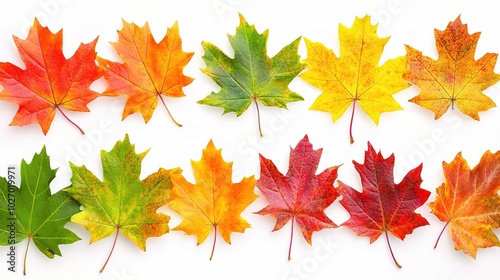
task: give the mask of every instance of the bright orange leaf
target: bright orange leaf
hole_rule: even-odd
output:
[[[459,16],[454,22],[450,22],[444,31],[435,30],[436,45],[439,55],[439,59],[435,60],[429,57],[423,56],[421,52],[409,46],[406,46],[408,63],[410,67],[410,71],[404,75],[405,79],[416,85],[421,89],[421,93],[409,101],[415,103],[434,112],[436,120],[443,115],[451,105],[452,109],[456,106],[460,111],[476,120],[479,120],[479,111],[485,111],[497,105],[489,97],[481,92],[500,80],[500,75],[493,72],[498,54],[487,53],[478,60],[474,59],[476,47],[479,38],[480,32],[469,35],[466,24],[462,24]]]
[[[500,246],[500,242],[492,229],[500,227],[500,197],[498,193],[500,189],[500,152],[492,153],[487,151],[482,157],[478,165],[471,170],[460,152],[450,164],[443,162],[443,170],[445,177],[445,181],[437,190],[437,195],[435,201],[429,204],[432,211],[440,220],[446,223],[438,238],[435,247],[445,229],[449,224],[451,236],[457,250],[461,250],[475,259],[478,248],[484,248],[494,246]]]
[[[369,15],[362,18],[356,18],[351,28],[339,25],[340,57],[320,43],[315,43],[306,39],[307,53],[307,71],[300,76],[305,80],[324,92],[315,100],[310,109],[332,113],[332,121],[337,121],[352,104],[352,111],[349,131],[351,143],[353,142],[352,127],[355,107],[358,103],[365,113],[378,125],[379,119],[382,112],[388,112],[402,109],[392,95],[410,86],[402,77],[406,70],[406,58],[401,56],[388,60],[380,67],[379,64],[384,48],[389,38],[381,38],[376,35],[377,25],[371,25]]]
[[[221,150],[216,149],[211,140],[204,150],[200,161],[191,161],[196,184],[192,184],[183,177],[179,169],[175,169],[171,174],[171,179],[173,184],[172,199],[168,206],[184,217],[183,221],[172,230],[181,230],[190,235],[197,235],[198,244],[203,243],[210,233],[214,231],[214,241],[210,260],[213,255],[218,231],[226,242],[230,245],[230,236],[232,232],[242,232],[251,226],[239,214],[258,197],[253,191],[257,181],[254,176],[246,177],[237,183],[232,183],[232,162],[225,162],[222,157]]]
[[[123,21],[123,28],[118,32],[119,40],[112,44],[124,63],[114,62],[98,57],[98,62],[106,70],[104,75],[109,85],[102,95],[109,96],[126,96],[127,100],[122,117],[124,119],[131,114],[137,112],[141,113],[146,123],[150,120],[159,100],[161,101],[171,118],[179,126],[181,126],[172,116],[162,96],[175,97],[186,96],[181,89],[192,82],[193,78],[183,75],[183,69],[193,56],[192,52],[187,53],[182,51],[182,43],[179,33],[177,21],[167,32],[165,37],[158,43],[154,40],[147,22],[143,27],[139,27],[135,24]]]
[[[13,120],[10,125],[17,125],[22,126],[34,123],[39,123],[45,135],[48,131],[57,110],[71,123],[76,126],[83,135],[83,130],[68,118],[62,109],[86,112],[90,111],[86,105],[100,95],[88,88],[96,80],[102,76],[102,72],[95,62],[96,56],[95,47],[97,39],[87,44],[81,44],[71,58],[65,59],[63,52],[63,34],[61,30],[54,34],[46,27],[42,27],[36,18],[34,24],[30,29],[28,37],[24,40],[14,36],[14,41],[24,64],[24,69],[10,63],[0,63],[0,84],[4,87],[0,95],[0,99],[18,104],[19,108]]]

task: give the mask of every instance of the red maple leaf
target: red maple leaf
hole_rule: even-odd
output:
[[[70,122],[74,125],[84,134],[83,130],[67,117],[62,108],[74,111],[89,112],[87,104],[100,95],[88,88],[96,80],[102,76],[102,71],[97,65],[95,48],[97,39],[87,44],[81,44],[70,59],[65,59],[62,49],[63,37],[62,30],[54,34],[46,27],[42,27],[36,18],[34,24],[30,30],[27,38],[23,40],[14,36],[14,40],[21,58],[25,65],[25,70],[11,63],[0,63],[0,84],[4,87],[0,95],[0,100],[8,101],[19,105],[18,110],[10,125],[17,125],[22,126],[34,123],[39,123],[45,135],[48,131],[57,110]]]
[[[394,162],[394,154],[384,159],[381,153],[376,153],[369,142],[368,149],[365,153],[365,163],[361,164],[353,161],[355,167],[361,178],[362,189],[361,193],[338,180],[339,192],[343,197],[340,202],[350,214],[351,218],[341,225],[349,228],[361,236],[366,236],[370,238],[370,243],[374,242],[384,232],[393,259],[396,265],[401,268],[394,256],[389,242],[388,231],[402,240],[416,228],[421,226],[428,225],[428,220],[413,211],[424,204],[430,195],[429,191],[420,188],[422,164],[414,169],[409,171],[399,184],[395,184],[393,176]]]
[[[322,149],[313,150],[312,145],[309,141],[306,135],[297,145],[295,149],[291,149],[289,163],[289,169],[286,175],[283,175],[276,167],[272,161],[260,155],[260,163],[261,173],[258,181],[257,186],[261,192],[270,204],[255,214],[263,215],[270,214],[276,218],[276,224],[273,231],[281,229],[290,219],[292,220],[290,245],[288,255],[288,259],[290,259],[293,236],[294,220],[297,224],[308,244],[312,244],[312,233],[326,228],[333,228],[338,226],[328,218],[324,212],[325,209],[334,202],[339,195],[333,184],[337,176],[337,166],[327,168],[320,175],[315,175],[320,160]]]

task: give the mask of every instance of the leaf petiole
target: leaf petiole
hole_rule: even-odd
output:
[[[448,221],[443,228],[440,233],[438,237],[434,246],[434,249],[436,249],[439,241],[444,231],[448,225],[450,221]]]
[[[120,229],[118,225],[116,232],[115,238],[113,243],[112,248],[103,266],[100,270],[99,272],[102,273],[104,270],[114,250],[117,240],[119,233],[119,229]]]
[[[85,132],[74,122],[70,119],[58,105],[57,105],[54,107],[58,109],[57,110],[63,115],[63,117],[76,127],[80,132],[83,135],[85,135]]]
[[[182,127],[183,125],[176,121],[169,110],[163,98],[159,92],[158,94],[157,94],[159,98],[164,106],[167,112],[171,119],[178,127]]]
[[[396,261],[398,260],[396,260],[391,247],[388,235],[388,233],[389,232],[385,231],[386,240],[390,251],[391,257],[392,255],[393,260],[398,268],[402,268],[402,266]]]
[[[253,98],[253,100],[256,106],[257,111],[258,125],[259,132],[261,139],[264,136],[262,132],[261,126],[260,113],[260,112],[257,100],[256,98]]]
[[[216,243],[217,239],[217,225],[214,225],[214,240],[212,249],[210,257],[210,260],[212,260],[214,253]]]
[[[31,242],[31,238],[33,237],[29,236],[28,236],[26,249],[24,257],[23,271],[23,275],[26,275],[26,271],[27,257],[29,246]]]
[[[352,105],[352,112],[350,122],[349,132],[350,138],[350,143],[353,144],[354,142],[352,131],[354,115],[355,111],[356,103],[357,99],[354,99]]]
[[[295,215],[292,216],[291,227],[291,232],[289,248],[288,255],[288,259],[290,262],[291,258],[291,252],[293,239],[294,227],[294,223]]]

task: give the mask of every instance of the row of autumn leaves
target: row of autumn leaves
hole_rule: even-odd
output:
[[[478,112],[496,106],[482,91],[498,81],[499,76],[493,72],[497,55],[488,53],[476,61],[474,55],[479,33],[468,34],[466,25],[458,18],[443,31],[436,31],[437,48],[440,56],[437,62],[408,46],[406,55],[389,60],[379,67],[378,63],[388,38],[379,38],[368,16],[355,20],[351,28],[340,26],[339,31],[341,56],[337,56],[323,45],[306,40],[308,55],[304,64],[297,53],[300,38],[287,45],[272,58],[268,58],[266,48],[268,32],[259,33],[240,16],[241,22],[234,36],[228,36],[235,53],[232,59],[214,45],[203,42],[204,60],[208,67],[202,70],[221,87],[220,92],[210,94],[199,103],[225,108],[223,113],[234,112],[240,116],[253,102],[259,112],[258,103],[285,108],[288,102],[303,100],[300,95],[288,89],[288,84],[307,67],[301,78],[324,91],[310,108],[332,113],[333,120],[340,118],[352,103],[358,103],[377,124],[382,112],[402,109],[391,95],[409,86],[408,81],[420,87],[423,91],[411,101],[434,111],[437,118],[444,114],[449,106],[456,107],[469,116],[479,120]],[[14,38],[26,69],[7,63],[0,63],[0,83],[3,87],[0,99],[17,103],[20,107],[11,125],[40,124],[44,133],[48,131],[57,110],[84,133],[77,125],[67,118],[63,110],[88,111],[87,104],[100,95],[88,87],[103,75],[109,85],[101,96],[127,96],[123,118],[138,111],[148,122],[159,99],[167,109],[163,96],[179,97],[184,95],[182,88],[194,80],[181,72],[194,53],[183,53],[177,23],[159,43],[155,42],[147,25],[141,27],[124,22],[117,42],[112,44],[124,63],[113,62],[96,56],[95,47],[97,40],[80,46],[71,58],[66,59],[62,52],[62,31],[54,34],[35,20],[26,40]],[[127,138],[111,151],[102,155],[108,169],[104,170],[104,183],[100,181],[84,167],[73,166],[72,186],[51,196],[48,185],[55,175],[44,150],[29,164],[23,163],[21,169],[25,181],[39,174],[32,169],[45,169],[38,181],[47,183],[33,190],[22,181],[19,189],[9,185],[9,178],[0,182],[5,201],[0,199],[0,215],[16,215],[16,242],[22,237],[32,241],[47,256],[61,255],[57,244],[72,243],[80,238],[62,227],[70,219],[85,226],[92,234],[92,242],[120,231],[144,250],[146,237],[161,235],[168,230],[168,216],[156,212],[157,208],[168,203],[173,210],[186,209],[195,205],[188,192],[175,191],[177,185],[184,190],[191,188],[198,200],[204,192],[186,181],[178,170],[161,170],[139,182],[140,163],[145,153],[137,155]],[[189,226],[201,219],[216,216],[216,208],[207,215],[199,214],[185,220],[176,228],[195,235],[201,243],[214,228],[229,242],[230,231],[243,231],[247,225],[238,214],[256,198],[253,189],[256,184],[271,205],[258,213],[275,215],[278,229],[291,220],[299,225],[306,240],[310,242],[312,231],[335,226],[322,211],[342,193],[341,203],[351,214],[351,219],[344,224],[360,234],[369,236],[372,241],[388,231],[402,239],[416,227],[427,224],[425,219],[412,211],[427,201],[430,192],[420,189],[420,167],[410,171],[403,181],[396,185],[392,179],[393,156],[385,159],[369,146],[364,164],[355,164],[363,183],[363,192],[359,193],[339,182],[339,189],[333,187],[337,167],[331,167],[316,177],[315,173],[320,154],[304,138],[291,153],[289,176],[283,176],[269,160],[261,157],[261,174],[258,184],[252,176],[232,187],[221,188],[221,197],[236,197],[232,191],[243,196],[235,215],[227,216],[241,222],[242,228],[227,228],[228,223],[212,220],[203,232],[201,226]],[[438,217],[449,224],[456,247],[474,257],[478,248],[499,245],[499,241],[490,228],[499,227],[498,208],[498,175],[487,166],[498,164],[500,155],[487,152],[476,169],[471,171],[460,155],[451,163],[444,166],[447,182],[437,190],[438,196],[431,206]],[[231,170],[230,165],[224,162],[213,144],[209,143],[201,161],[192,163],[199,176],[206,176]],[[114,204],[114,193],[121,193],[133,207],[122,207]],[[9,190],[16,192],[16,214],[9,211]],[[114,173],[111,163],[118,163],[133,169],[123,173]],[[94,220],[96,216],[107,218],[110,226],[98,227]],[[0,229],[0,244],[9,239],[11,229]],[[126,183],[130,189],[124,192],[115,191]],[[477,192],[477,182],[489,182],[480,186],[485,190]],[[378,207],[380,201],[386,201],[387,209]],[[368,205],[368,210],[353,209],[361,205]],[[181,197],[171,200],[169,191],[173,184],[173,197]],[[128,222],[138,218],[141,226]],[[55,233],[63,234],[59,239],[50,235]],[[306,166],[300,172],[293,166]],[[36,209],[54,209],[50,213]],[[90,186],[101,186],[97,189],[90,191]],[[91,204],[100,201],[99,208]],[[79,213],[79,203],[85,207]],[[310,199],[317,195],[323,199]]]
[[[234,52],[234,58],[228,56],[212,43],[202,42],[204,52],[203,59],[207,67],[201,70],[209,76],[221,87],[220,91],[211,93],[197,103],[223,107],[225,113],[234,112],[238,117],[254,103],[256,107],[260,126],[259,104],[286,108],[288,102],[303,100],[301,96],[288,88],[289,83],[306,69],[299,77],[323,91],[310,108],[331,113],[333,121],[338,120],[351,105],[350,139],[352,143],[352,123],[357,103],[377,125],[382,112],[402,110],[392,95],[410,86],[409,81],[421,88],[421,93],[410,100],[434,112],[437,119],[451,107],[456,107],[474,119],[479,120],[479,112],[495,107],[495,103],[481,91],[496,83],[500,78],[493,70],[496,64],[497,54],[487,53],[478,60],[474,59],[479,33],[469,34],[459,17],[443,31],[435,30],[439,60],[433,60],[410,46],[405,46],[408,54],[387,60],[383,65],[379,66],[379,61],[388,38],[379,38],[376,33],[378,27],[370,24],[370,17],[356,18],[351,28],[339,25],[340,57],[320,43],[315,43],[305,38],[307,58],[302,62],[298,53],[300,37],[283,48],[271,59],[267,54],[268,30],[260,33],[240,15],[240,23],[235,35],[228,37]],[[97,39],[90,43],[80,45],[71,58],[66,59],[62,52],[62,32],[52,33],[36,20],[26,39],[13,38],[25,65],[25,70],[10,63],[0,63],[0,83],[3,87],[0,99],[18,104],[19,108],[10,125],[26,125],[38,122],[46,135],[57,110],[83,133],[82,129],[67,117],[63,109],[78,111],[88,111],[87,104],[99,96],[123,96],[127,98],[122,118],[139,111],[147,123],[160,100],[169,113],[164,97],[184,97],[183,87],[189,85],[194,79],[183,74],[183,70],[194,54],[183,52],[177,22],[167,32],[166,36],[158,43],[154,40],[147,24],[142,27],[124,21],[118,41],[112,44],[123,62],[113,62],[97,56],[95,49]],[[101,95],[91,90],[89,86],[103,75],[108,84],[107,88]]]
[[[44,147],[40,154],[35,154],[30,164],[22,160],[20,187],[13,185],[13,175],[0,179],[0,221],[16,220],[15,224],[0,229],[0,245],[12,246],[11,239],[17,243],[27,239],[24,268],[26,274],[26,257],[31,240],[48,257],[61,254],[58,246],[81,240],[76,234],[63,226],[70,221],[84,226],[91,233],[90,244],[115,234],[113,246],[101,272],[103,271],[111,256],[120,232],[142,249],[146,250],[146,239],[163,235],[169,231],[169,216],[156,211],[165,204],[184,218],[174,229],[196,236],[200,245],[213,231],[214,239],[210,260],[213,256],[218,233],[229,244],[232,232],[243,232],[251,226],[239,215],[258,197],[254,192],[255,185],[270,204],[255,214],[271,215],[277,220],[273,230],[279,230],[291,220],[292,239],[295,224],[299,227],[305,240],[312,245],[312,232],[338,226],[323,212],[341,195],[340,204],[350,213],[350,218],[342,224],[360,235],[369,237],[372,243],[384,233],[395,264],[399,267],[389,242],[388,232],[402,240],[416,228],[430,223],[415,210],[427,201],[430,192],[420,187],[422,164],[407,173],[398,185],[393,179],[394,155],[385,158],[368,143],[364,163],[353,162],[361,179],[362,193],[338,180],[338,187],[334,187],[338,166],[330,167],[316,175],[322,149],[314,150],[306,135],[290,153],[288,172],[284,176],[271,161],[260,154],[260,176],[257,181],[253,175],[236,183],[232,182],[232,163],[224,161],[220,150],[210,140],[199,161],[191,161],[196,182],[192,184],[185,179],[180,168],[160,169],[143,180],[139,178],[143,159],[148,151],[137,154],[127,135],[123,141],[118,141],[110,151],[101,153],[103,177],[101,182],[88,168],[70,163],[72,174],[71,185],[52,195],[49,186],[55,175]],[[500,151],[494,154],[486,152],[477,166],[472,171],[459,153],[451,163],[442,165],[446,180],[436,191],[438,196],[429,205],[435,215],[446,224],[438,239],[448,225],[456,248],[475,258],[478,248],[500,246],[499,240],[491,229],[500,226],[500,197],[497,193],[500,189]],[[290,239],[289,260],[292,247]]]

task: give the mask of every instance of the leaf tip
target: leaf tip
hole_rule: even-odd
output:
[[[173,24],[169,29],[174,29],[172,30],[177,31],[179,29],[178,24],[178,20],[175,20]]]
[[[208,143],[207,144],[206,149],[211,150],[216,150],[215,143],[214,145],[213,139],[210,139]]]
[[[238,16],[240,21],[240,25],[241,25],[246,23],[246,20],[242,14],[243,13],[238,12]]]
[[[33,27],[39,28],[43,28],[43,27],[40,22],[38,18],[39,17],[34,17]]]

